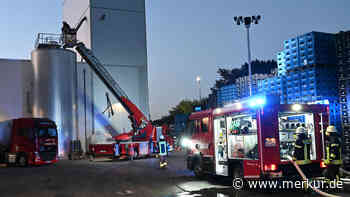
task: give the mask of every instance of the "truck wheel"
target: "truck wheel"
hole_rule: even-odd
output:
[[[26,167],[28,164],[28,160],[25,154],[20,154],[17,162],[20,167]]]

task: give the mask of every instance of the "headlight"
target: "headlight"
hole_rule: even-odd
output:
[[[191,140],[187,138],[183,138],[181,144],[183,147],[188,147],[188,148],[192,147],[192,143],[193,144]]]

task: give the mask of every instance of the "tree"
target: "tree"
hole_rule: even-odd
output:
[[[236,79],[243,76],[247,76],[248,74],[248,63],[244,63],[240,68],[236,68],[230,69],[219,68],[217,72],[220,76],[220,79],[216,80],[216,82],[213,88],[211,89],[213,94],[213,90],[217,90],[223,86],[230,84],[234,84]],[[277,62],[274,60],[260,61],[262,60],[254,60],[251,62],[252,66],[252,74],[268,74],[272,72],[272,70],[276,69],[277,67]]]
[[[194,106],[194,102],[190,100],[182,100],[181,102],[174,107],[169,111],[169,114],[173,116],[177,114],[190,114],[192,111]]]
[[[174,107],[169,110],[169,114],[157,120],[153,121],[153,125],[154,124],[159,126],[165,124],[169,125],[170,124],[174,124],[175,116],[179,114],[183,114],[188,115],[192,113],[195,106],[200,106],[204,107],[204,110],[208,105],[208,98],[204,98],[201,100],[190,100],[186,99],[182,100]]]

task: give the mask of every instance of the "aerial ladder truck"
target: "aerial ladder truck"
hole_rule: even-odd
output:
[[[78,42],[77,37],[77,32],[83,23],[87,19],[83,18],[75,28],[71,28],[69,24],[65,22],[63,22],[62,32],[63,48],[72,48],[76,50],[99,78],[125,109],[129,115],[128,117],[130,120],[132,129],[129,133],[125,133],[115,136],[114,139],[116,140],[118,149],[114,152],[119,152],[120,155],[124,155],[130,157],[149,156],[153,152],[151,147],[155,147],[157,141],[156,136],[156,129],[138,107],[129,99],[127,95],[113,78],[111,75],[102,64],[94,55],[92,51],[85,46],[83,42]]]

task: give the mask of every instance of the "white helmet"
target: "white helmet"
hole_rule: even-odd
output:
[[[335,128],[336,127],[331,125],[327,127],[326,132],[329,133],[336,133],[337,131],[337,129]]]
[[[307,132],[306,131],[304,127],[298,127],[296,130],[297,135],[298,134]]]
[[[160,135],[159,139],[162,140],[164,140],[164,136],[162,135]]]

